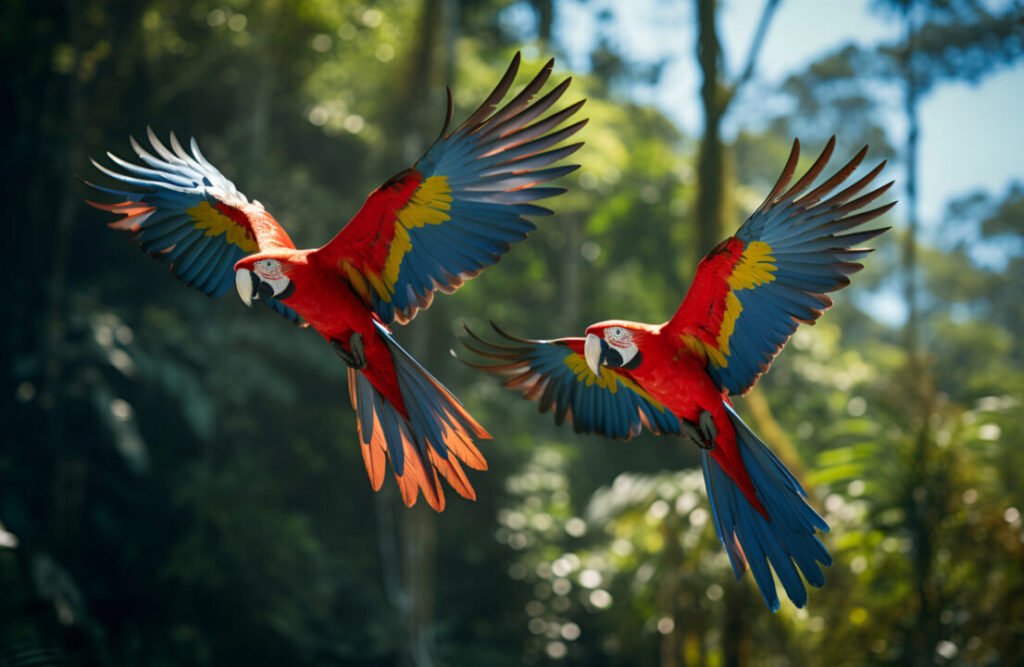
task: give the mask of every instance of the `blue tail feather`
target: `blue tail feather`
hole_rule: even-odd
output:
[[[800,574],[811,585],[819,587],[825,583],[820,565],[828,566],[833,561],[816,534],[816,530],[828,532],[828,525],[806,501],[806,493],[795,478],[769,449],[742,421],[733,409],[726,403],[725,408],[736,433],[737,445],[756,492],[771,519],[767,520],[748,502],[740,489],[707,452],[702,453],[702,466],[718,536],[725,546],[734,570],[739,577],[748,565],[766,603],[774,611],[778,610],[780,603],[772,573],[777,575],[789,599],[799,608],[807,603],[807,592]]]

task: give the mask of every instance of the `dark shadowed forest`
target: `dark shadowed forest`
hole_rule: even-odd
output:
[[[675,13],[697,81],[691,96],[701,122],[695,133],[642,91],[668,82],[666,63],[637,60],[623,48],[611,3],[594,0],[49,0],[4,0],[0,15],[3,63],[6,315],[0,465],[0,665],[127,665],[694,666],[1024,665],[1024,298],[1024,180],[944,192],[941,219],[925,220],[919,198],[922,104],[946,85],[976,84],[1023,62],[1024,26],[1019,3],[972,0],[874,0],[868,9],[895,27],[892,39],[842,42],[779,80],[762,79],[764,49],[788,8],[785,1],[747,2],[759,18],[748,44],[723,38],[724,0],[681,0]],[[92,195],[78,178],[101,179],[88,159],[131,154],[128,135],[195,136],[209,161],[283,222],[301,248],[327,243],[378,185],[421,155],[443,125],[446,85],[451,85],[459,123],[493,87],[517,50],[530,75],[553,55],[556,81],[573,76],[566,103],[586,97],[579,164],[529,240],[450,297],[442,295],[397,336],[495,436],[481,446],[491,469],[469,472],[478,501],[450,496],[445,512],[405,507],[392,478],[375,494],[366,479],[342,363],[316,335],[228,296],[214,301],[186,288],[83,202]],[[736,408],[796,474],[832,530],[823,539],[835,560],[805,609],[767,611],[749,574],[737,582],[711,522],[695,446],[681,439],[642,435],[626,443],[576,434],[453,357],[468,326],[485,332],[489,320],[536,339],[582,334],[587,324],[614,316],[661,323],[675,311],[700,258],[741,223],[768,193],[798,136],[805,169],[834,133],[837,165],[867,143],[896,183],[876,251],[816,327],[802,327],[766,377]],[[567,44],[566,10],[590,15],[594,38]],[[899,316],[882,313],[882,301],[899,304]]]

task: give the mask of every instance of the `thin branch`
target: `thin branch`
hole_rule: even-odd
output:
[[[766,0],[765,5],[747,55],[746,63],[739,77],[729,89],[727,95],[723,98],[721,110],[723,114],[742,87],[752,78],[759,55],[765,36],[779,4],[781,0]]]

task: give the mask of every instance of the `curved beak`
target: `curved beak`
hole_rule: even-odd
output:
[[[246,306],[251,307],[253,297],[256,293],[258,284],[258,279],[247,269],[241,268],[236,271],[235,285],[240,298]]]
[[[595,375],[600,376],[600,368],[603,351],[604,342],[601,338],[594,334],[587,334],[584,346],[584,354],[587,365]]]

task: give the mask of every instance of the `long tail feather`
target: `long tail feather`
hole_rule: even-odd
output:
[[[749,567],[767,605],[774,611],[778,610],[780,603],[772,573],[773,569],[789,598],[797,607],[803,607],[808,599],[803,580],[815,587],[824,585],[824,575],[819,565],[829,566],[833,560],[816,535],[816,531],[828,532],[828,525],[806,501],[806,494],[796,479],[767,447],[742,421],[728,403],[725,408],[736,433],[737,445],[758,497],[768,512],[768,520],[753,507],[736,484],[707,452],[702,453],[702,466],[717,533],[724,545],[735,573],[739,577]]]
[[[421,490],[430,507],[440,512],[445,508],[445,498],[440,483],[439,474],[463,497],[475,501],[475,492],[463,469],[463,465],[478,470],[487,470],[487,462],[475,445],[474,439],[490,439],[490,435],[468,412],[457,399],[396,342],[386,328],[378,325],[378,330],[392,354],[399,386],[407,415],[403,414],[382,395],[361,372],[349,370],[349,392],[357,417],[364,464],[374,490],[378,490],[383,483],[385,459],[390,461],[406,505],[413,506]]]

